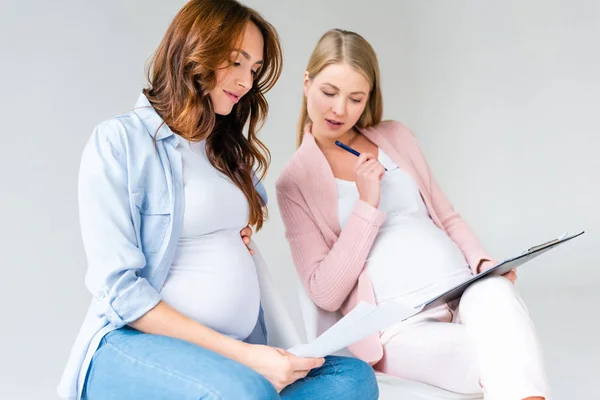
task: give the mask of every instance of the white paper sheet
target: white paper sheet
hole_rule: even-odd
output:
[[[394,324],[402,321],[420,312],[420,309],[416,309],[396,302],[391,302],[378,306],[373,305],[365,302],[360,302],[351,312],[347,314],[315,340],[307,344],[296,346],[288,350],[293,354],[300,357],[324,357],[334,353],[372,334],[385,329]]]

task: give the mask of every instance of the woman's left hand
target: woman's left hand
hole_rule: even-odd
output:
[[[247,226],[240,231],[240,235],[242,239],[242,240],[248,249],[251,255],[254,255],[254,252],[249,246],[253,232],[252,228],[249,226]]]
[[[505,274],[503,276],[508,279],[514,284],[517,278],[516,270],[512,269],[514,270],[512,270]]]
[[[484,260],[482,261],[481,261],[478,268],[478,272],[481,273],[491,268],[497,264],[493,261],[489,260]],[[503,275],[504,277],[508,279],[514,284],[517,278],[516,269],[515,271],[514,269]]]

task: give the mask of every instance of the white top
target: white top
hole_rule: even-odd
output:
[[[386,154],[379,150],[379,160],[388,170],[382,177],[380,210],[386,212],[387,216],[378,233],[367,259],[366,265],[372,282],[377,303],[392,300],[400,301],[410,305],[417,305],[471,277],[471,271],[461,251],[445,232],[437,227],[430,218],[416,183],[413,178],[398,167]],[[340,226],[344,226],[359,195],[356,185],[352,182],[337,179]]]
[[[240,237],[240,230],[247,226],[249,218],[249,205],[242,191],[227,177],[212,166],[206,156],[205,142],[190,142],[182,138],[177,147],[182,157],[185,206],[182,232],[173,262],[161,294],[163,300],[183,314],[221,333],[240,340],[247,338],[255,326],[258,318],[260,299],[258,279],[253,259]]]

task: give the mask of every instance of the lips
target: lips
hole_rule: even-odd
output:
[[[341,122],[335,120],[329,119],[325,119],[325,122],[327,126],[330,130],[337,130],[341,128],[344,124]]]
[[[239,103],[238,102],[241,97],[241,96],[229,91],[225,90],[224,89],[224,93],[235,103]]]

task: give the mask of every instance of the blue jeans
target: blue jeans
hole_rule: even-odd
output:
[[[289,400],[312,399],[351,399],[369,400],[378,398],[378,388],[373,369],[367,364],[357,359],[345,357],[329,356],[323,366],[311,371],[306,378],[297,381],[278,394],[268,380],[250,368],[209,350],[184,341],[164,336],[145,334],[128,327],[112,331],[104,337],[92,360],[83,393],[83,400],[163,400],[263,400],[282,399]]]

